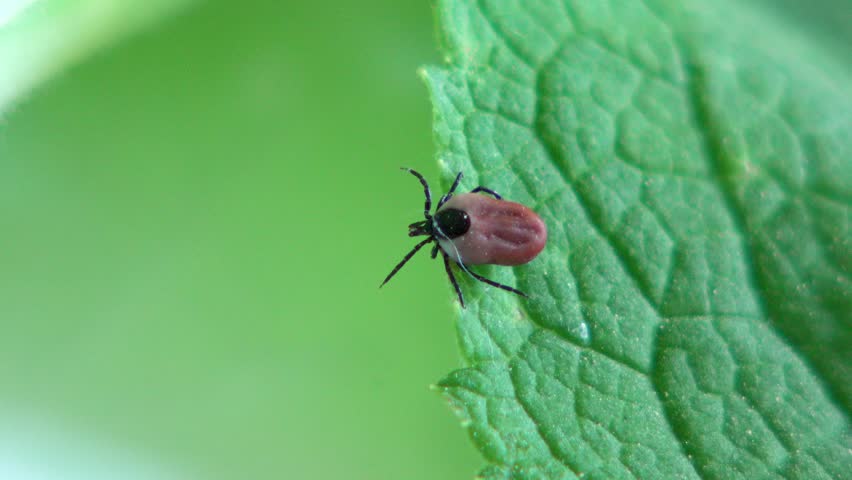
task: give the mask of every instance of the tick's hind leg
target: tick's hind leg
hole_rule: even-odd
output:
[[[457,294],[460,303],[462,308],[465,308],[465,305],[462,292],[458,283],[452,271],[451,262],[447,254],[441,251],[446,271],[451,282]]]
[[[475,193],[482,192],[487,193],[494,196],[497,200],[502,200],[502,198],[499,194],[492,190],[482,186],[478,186],[469,193]]]
[[[478,280],[482,282],[490,285],[516,294],[523,297],[527,298],[528,296],[523,292],[514,288],[499,283],[484,277],[472,271],[466,267],[463,267],[469,274]]]

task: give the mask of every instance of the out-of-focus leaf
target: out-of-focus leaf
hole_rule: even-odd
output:
[[[129,34],[166,17],[195,0],[153,0],[139,1],[105,0],[13,0],[0,6],[0,113],[6,110],[12,102],[41,82],[89,54],[112,43]]]

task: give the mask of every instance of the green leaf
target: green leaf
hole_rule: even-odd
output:
[[[4,112],[14,101],[40,83],[94,51],[105,46],[182,8],[195,0],[147,0],[143,1],[109,0],[10,0],[0,4],[0,113]]]
[[[467,366],[440,382],[489,465],[481,473],[487,479],[666,479],[847,478],[852,469],[849,415],[852,400],[852,263],[849,228],[852,217],[852,131],[849,68],[825,46],[798,36],[783,18],[749,4],[701,1],[506,1],[441,0],[437,8],[440,34],[449,67],[424,70],[435,108],[435,132],[445,181],[462,169],[466,188],[484,184],[539,211],[549,228],[549,244],[537,260],[515,269],[482,267],[480,272],[530,293],[528,301],[467,280],[463,286],[470,304],[461,314],[457,329]]]

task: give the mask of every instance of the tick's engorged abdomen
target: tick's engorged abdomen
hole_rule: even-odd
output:
[[[452,197],[442,208],[451,208],[465,211],[470,218],[470,227],[465,234],[452,240],[439,239],[440,246],[454,261],[468,265],[485,264],[508,265],[520,265],[528,262],[535,258],[545,246],[547,238],[547,229],[542,219],[526,206],[513,202],[493,198],[478,194],[460,194]]]

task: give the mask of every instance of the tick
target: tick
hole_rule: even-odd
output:
[[[546,245],[547,229],[541,218],[529,208],[521,204],[504,200],[496,192],[482,186],[477,187],[469,193],[454,194],[463,176],[459,171],[449,191],[440,198],[434,214],[430,214],[431,206],[431,193],[428,183],[421,174],[411,169],[403,168],[417,178],[423,186],[425,195],[424,220],[410,224],[408,228],[410,237],[425,236],[393,269],[380,286],[384,286],[422,247],[435,241],[431,254],[433,260],[441,253],[447,274],[455,290],[461,306],[465,307],[463,295],[452,270],[452,262],[476,280],[524,297],[528,296],[521,291],[486,278],[470,270],[469,265],[492,264],[507,266],[523,265],[534,259]]]

